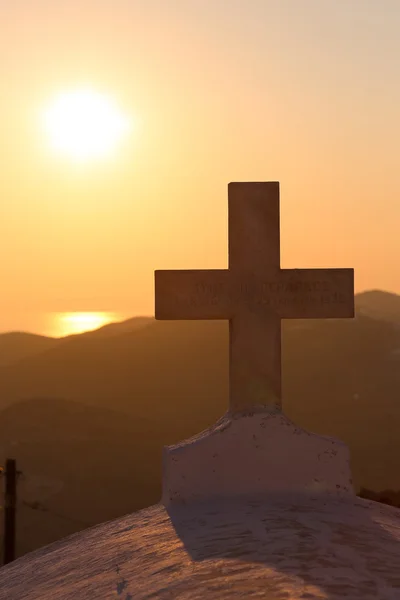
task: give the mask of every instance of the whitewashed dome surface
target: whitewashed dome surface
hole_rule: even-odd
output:
[[[25,556],[0,570],[0,600],[100,600],[200,599],[221,600],[227,598],[310,599],[398,600],[400,596],[400,511],[371,501],[304,495],[303,497],[255,498],[232,503],[220,502],[169,510],[159,505],[87,530]]]
[[[297,427],[281,414],[258,411],[237,417],[228,414],[209,430],[182,444],[166,449],[164,457],[163,503],[122,518],[91,528],[27,555],[0,569],[0,600],[126,600],[175,599],[179,600],[253,598],[296,600],[307,599],[400,600],[400,510],[356,497],[345,479],[350,476],[347,447],[339,441],[309,433]],[[217,480],[224,482],[218,491]],[[221,492],[224,488],[229,492],[225,497]]]

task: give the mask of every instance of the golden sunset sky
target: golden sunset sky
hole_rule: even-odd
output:
[[[19,329],[48,334],[52,313],[109,312],[120,318],[154,313],[154,269],[223,268],[227,267],[227,184],[231,181],[281,181],[282,266],[286,268],[355,267],[356,291],[377,288],[400,293],[400,0],[4,0],[0,5],[0,193],[1,306],[0,331]],[[41,116],[59,94],[90,88],[111,98],[122,115],[130,120],[132,127],[109,157],[78,162],[52,149]]]

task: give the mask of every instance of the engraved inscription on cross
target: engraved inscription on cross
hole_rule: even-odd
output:
[[[280,269],[279,182],[264,183],[230,183],[228,187],[229,241],[229,270],[155,270],[155,319],[229,319],[229,376],[230,410],[234,412],[261,406],[281,409],[281,319],[330,318],[354,317],[354,269]]]

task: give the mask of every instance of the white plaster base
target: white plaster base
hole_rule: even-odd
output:
[[[225,497],[230,499],[245,495],[288,492],[320,492],[338,494],[354,494],[347,446],[340,441],[308,432],[296,426],[280,412],[258,409],[234,415],[228,413],[212,427],[198,435],[177,445],[164,448],[163,459],[163,503],[166,507],[172,503],[185,503]]]

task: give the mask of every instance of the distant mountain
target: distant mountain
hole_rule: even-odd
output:
[[[400,295],[378,290],[371,290],[356,295],[356,307],[359,313],[368,316],[380,319],[394,322],[400,324]]]
[[[100,407],[109,407],[126,412],[138,418],[167,419],[168,427],[180,435],[188,432],[185,423],[194,423],[194,434],[199,424],[199,416],[204,427],[228,406],[221,393],[221,382],[226,396],[228,386],[223,382],[227,367],[227,323],[217,322],[157,322],[153,320],[152,324],[135,331],[108,337],[89,335],[75,336],[47,351],[0,369],[0,408],[21,400],[33,397],[61,397]],[[204,410],[205,401],[217,409],[210,415]],[[177,408],[180,412],[181,420],[176,419]],[[170,439],[176,439],[173,432]]]
[[[0,334],[0,368],[41,353],[60,345],[76,339],[99,338],[105,338],[140,329],[152,323],[154,319],[150,317],[135,317],[124,321],[112,323],[106,325],[96,330],[86,332],[58,338],[43,336],[30,333],[20,332],[9,332]]]
[[[48,337],[22,332],[11,332],[9,333],[0,334],[0,366],[4,366],[47,350],[57,345],[58,340]]]

